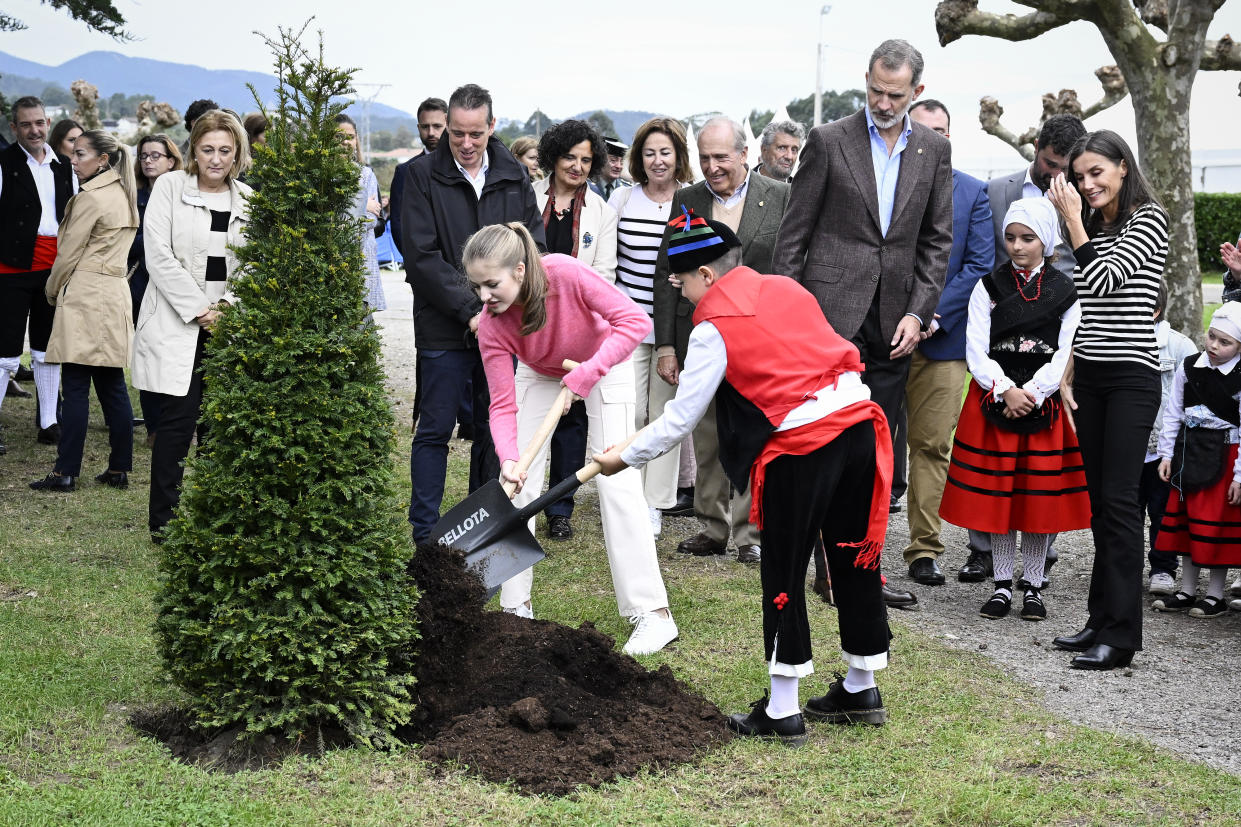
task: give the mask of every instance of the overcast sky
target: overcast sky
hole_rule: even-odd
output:
[[[995,95],[1006,110],[1004,122],[1018,134],[1039,118],[1041,93],[1072,86],[1086,104],[1101,96],[1094,69],[1112,60],[1094,26],[1078,22],[1019,44],[969,36],[941,49],[934,32],[933,0],[842,0],[820,17],[821,3],[802,0],[677,2],[492,2],[306,2],[302,0],[114,0],[137,40],[120,44],[33,0],[4,0],[5,11],[29,24],[29,31],[0,34],[0,51],[54,66],[87,51],[104,50],[219,69],[273,70],[269,51],[252,29],[275,33],[277,26],[298,26],[313,12],[312,29],[323,29],[329,61],[360,68],[358,83],[390,83],[377,100],[412,113],[421,99],[431,94],[446,98],[461,83],[476,82],[492,90],[498,116],[525,119],[537,106],[558,119],[592,108],[648,110],[680,117],[716,109],[738,118],[753,108],[770,109],[813,91],[820,21],[824,30],[824,89],[861,88],[870,50],[886,37],[907,38],[926,58],[925,95],[945,101],[953,116],[954,157],[1015,159],[1011,149],[981,131],[977,121],[978,98]],[[1193,149],[1236,149],[1236,124],[1241,122],[1240,72],[1201,72],[1195,87],[1191,124]],[[1090,128],[1113,128],[1133,140],[1133,112],[1127,101],[1090,120]],[[1218,15],[1210,37],[1229,31],[1219,20],[1241,21],[1237,0],[1229,0]],[[1006,0],[980,0],[985,10],[1020,13],[1028,10]]]

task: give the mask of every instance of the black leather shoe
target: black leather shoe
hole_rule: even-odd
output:
[[[744,564],[759,564],[761,557],[761,547],[758,545],[739,545],[737,548],[737,561]]]
[[[60,425],[57,422],[48,428],[40,428],[37,435],[37,442],[41,444],[50,445],[57,445],[59,441],[61,433]]]
[[[1070,660],[1070,667],[1080,669],[1105,671],[1118,667],[1125,667],[1130,665],[1134,654],[1133,650],[1114,647],[1106,644],[1098,643]]]
[[[21,364],[20,363],[18,368],[12,377],[18,381],[33,381],[34,375],[31,368]]]
[[[677,492],[677,499],[672,508],[662,509],[663,516],[676,517],[694,516],[694,486],[685,488],[679,488]]]
[[[726,542],[713,540],[707,536],[703,531],[679,543],[676,552],[698,556],[723,555],[726,551]]]
[[[904,610],[918,610],[919,608],[916,596],[912,591],[904,591],[891,588],[887,583],[882,586],[882,597],[887,607]]]
[[[837,674],[836,679],[829,687],[828,691],[824,696],[814,697],[808,700],[803,710],[804,715],[812,719],[834,723],[863,723],[877,726],[886,722],[887,717],[878,688],[874,687],[854,693],[848,692],[843,685],[843,677]]]
[[[73,492],[76,488],[76,478],[71,476],[50,473],[40,480],[34,481],[28,484],[32,490],[43,491],[66,492]]]
[[[1087,627],[1077,634],[1053,638],[1053,645],[1060,649],[1069,651],[1084,652],[1094,646],[1097,633],[1095,629]]]
[[[561,515],[553,515],[548,518],[548,531],[549,535],[552,539],[562,541],[571,539],[574,533],[569,517]]]
[[[914,560],[909,566],[908,573],[911,579],[924,585],[936,586],[945,584],[945,576],[933,557],[922,557]]]
[[[899,499],[895,498],[891,498],[889,505],[889,514],[897,514],[902,512],[902,505]]]
[[[107,470],[95,476],[95,481],[113,488],[124,489],[128,487],[128,483],[127,472],[122,471],[116,472]]]
[[[18,384],[15,378],[10,378],[6,394],[7,396],[11,396],[17,398],[29,398],[33,395]]]
[[[993,560],[992,553],[988,551],[982,551],[971,548],[966,562],[958,572],[958,582],[982,582],[993,575]]]
[[[829,579],[826,577],[817,577],[813,580],[812,587],[813,592],[818,594],[822,601],[828,605],[835,606],[834,602]]]
[[[738,735],[773,740],[795,747],[803,745],[807,739],[807,735],[803,715],[797,714],[778,719],[771,719],[766,712],[768,697],[766,692],[763,697],[751,704],[751,711],[747,714],[738,713],[731,715],[726,724],[727,728]]]

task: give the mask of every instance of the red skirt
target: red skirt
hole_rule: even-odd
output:
[[[1054,417],[1051,426],[1033,434],[1019,434],[997,428],[985,418],[980,406],[985,394],[972,379],[957,429],[939,516],[950,523],[988,533],[1005,533],[1015,530],[1037,533],[1054,533],[1089,528],[1091,514],[1082,459],[1075,434],[1067,425],[1062,414]]]
[[[1179,490],[1172,488],[1156,539],[1155,550],[1190,556],[1195,565],[1206,567],[1241,567],[1241,506],[1230,506],[1227,501],[1228,490],[1232,480],[1232,470],[1238,454],[1238,445],[1229,445],[1225,471],[1216,482],[1206,488],[1191,492],[1183,497]]]

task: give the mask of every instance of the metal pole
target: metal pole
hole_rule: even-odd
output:
[[[824,45],[823,40],[823,19],[831,10],[831,5],[823,5],[820,10],[816,65],[816,83],[813,114],[813,127],[822,124],[822,69]]]

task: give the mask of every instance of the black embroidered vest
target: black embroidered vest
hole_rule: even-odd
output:
[[[0,153],[0,172],[3,176],[3,187],[0,191],[0,262],[14,269],[29,269],[33,262],[35,244],[42,213],[41,203],[33,175],[28,165],[27,155],[19,144],[14,143]],[[67,203],[72,196],[72,171],[68,159],[57,154],[51,166],[55,183],[54,199],[57,222],[62,220]]]

